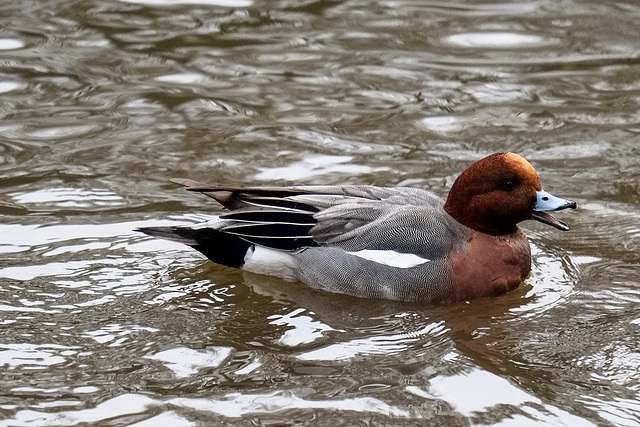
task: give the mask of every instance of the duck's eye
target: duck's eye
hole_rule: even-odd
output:
[[[502,181],[502,188],[505,190],[509,191],[513,190],[516,186],[515,182],[512,180]]]

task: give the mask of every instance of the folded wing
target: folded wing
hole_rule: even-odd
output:
[[[441,210],[443,200],[427,191],[411,188],[383,188],[371,186],[313,186],[242,188],[221,188],[185,179],[176,179],[172,181],[186,186],[188,190],[202,193],[216,200],[231,212],[219,216],[223,221],[217,231],[234,236],[251,243],[270,248],[288,251],[296,251],[309,247],[324,246],[335,247],[354,252],[366,250],[386,250],[404,253],[410,253],[429,259],[442,257],[448,252],[451,239],[445,237],[451,233],[451,224],[440,215],[434,213]]]

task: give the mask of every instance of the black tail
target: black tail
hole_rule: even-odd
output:
[[[234,235],[223,233],[211,228],[203,228],[195,229],[188,226],[178,227],[174,226],[166,227],[143,227],[135,230],[148,235],[174,241],[188,245],[199,251],[212,261],[219,264],[231,267],[239,267],[243,265],[245,254],[252,244]]]

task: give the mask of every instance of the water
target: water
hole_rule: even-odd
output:
[[[640,426],[640,225],[640,26],[640,5],[633,1],[567,2],[257,1],[66,0],[0,3],[0,253],[0,391],[0,426],[70,425],[79,424],[154,426],[239,425],[499,425]],[[546,190],[578,201],[579,210],[559,214],[573,229],[566,234],[540,224],[524,223],[534,256],[532,276],[515,292],[496,298],[444,306],[424,306],[346,298],[218,266],[183,246],[147,238],[131,230],[138,226],[193,222],[217,211],[215,204],[168,182],[174,176],[227,185],[338,184],[412,185],[445,196],[455,177],[474,160],[505,149],[523,154],[538,170]]]

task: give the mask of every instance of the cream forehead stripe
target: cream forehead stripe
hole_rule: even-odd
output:
[[[349,254],[381,264],[399,268],[409,268],[417,266],[430,261],[430,260],[418,256],[414,254],[402,253],[391,250],[359,250],[361,251],[347,252]]]
[[[503,158],[512,168],[521,172],[525,176],[527,176],[535,181],[539,181],[538,175],[535,169],[527,160],[520,156],[516,154],[512,153],[504,153]]]

